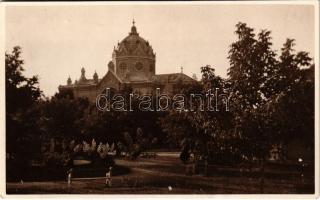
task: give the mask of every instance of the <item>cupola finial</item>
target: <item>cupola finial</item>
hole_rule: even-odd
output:
[[[86,80],[85,73],[85,69],[83,66],[81,69],[81,74],[80,81],[85,81]]]
[[[72,83],[72,79],[71,81],[70,74],[67,80],[67,85],[71,85]]]
[[[130,35],[138,35],[137,30],[135,24],[136,23],[134,19],[133,18],[132,24],[133,24],[131,28],[131,32]]]

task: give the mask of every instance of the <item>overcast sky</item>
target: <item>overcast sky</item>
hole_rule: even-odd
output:
[[[18,45],[22,47],[25,66],[27,76],[38,75],[40,79],[40,86],[46,96],[50,96],[57,92],[58,85],[65,84],[70,74],[72,81],[79,78],[81,66],[86,68],[86,78],[92,78],[95,69],[100,77],[104,76],[107,71],[107,64],[111,59],[113,47],[129,33],[134,17],[136,25],[139,35],[149,41],[156,53],[156,74],[180,72],[180,66],[184,66],[184,73],[190,76],[195,72],[200,79],[200,67],[209,64],[215,67],[217,74],[225,77],[229,64],[227,58],[229,46],[236,38],[234,33],[236,24],[240,21],[246,23],[257,31],[264,29],[271,30],[275,50],[279,50],[287,37],[296,39],[296,50],[302,50],[310,52],[313,58],[315,49],[314,7],[310,5],[226,5],[219,4],[201,5],[133,5],[75,6],[49,6],[7,7],[5,32],[6,36],[6,50],[11,51],[13,46]]]

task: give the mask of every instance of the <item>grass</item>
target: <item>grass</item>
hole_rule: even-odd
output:
[[[156,158],[147,159],[141,158],[136,161],[132,161],[121,159],[116,160],[116,165],[123,169],[129,169],[125,173],[113,175],[111,188],[105,186],[104,180],[96,180],[74,181],[69,188],[65,180],[58,181],[30,182],[7,182],[7,193],[10,194],[256,194],[260,193],[260,180],[258,175],[246,173],[246,174],[241,173],[236,169],[230,169],[222,167],[213,169],[215,172],[209,178],[202,175],[195,175],[191,176],[185,174],[185,167],[178,158],[174,157],[159,156]],[[270,176],[271,172],[265,179],[264,193],[273,194],[288,194],[313,193],[314,189],[313,177],[306,177],[303,182],[297,175],[276,176]],[[273,173],[279,173],[273,169]]]

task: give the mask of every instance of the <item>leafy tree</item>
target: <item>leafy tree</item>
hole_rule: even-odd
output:
[[[218,101],[218,105],[219,111],[209,111],[207,108],[207,102],[204,110],[200,110],[202,101],[195,101],[193,105],[193,111],[190,106],[187,106],[187,111],[181,111],[171,110],[168,114],[160,119],[160,123],[163,130],[167,134],[169,139],[177,145],[175,146],[180,146],[182,151],[180,157],[183,162],[187,162],[190,156],[189,154],[192,153],[198,158],[210,157],[213,162],[213,151],[218,154],[222,152],[221,149],[226,149],[226,151],[230,151],[223,141],[225,136],[223,133],[229,133],[232,121],[232,113],[228,112],[224,109],[225,106],[223,101]],[[200,82],[192,85],[181,85],[181,93],[188,97],[192,94],[202,94],[204,100],[209,90],[211,90],[213,94],[216,89],[222,94],[226,93],[227,87],[227,81],[216,75],[215,74],[215,69],[208,65],[201,68],[202,78]],[[208,144],[214,140],[214,150],[211,148],[207,148]],[[229,156],[230,160],[234,158]],[[229,96],[225,94],[227,98]],[[221,151],[216,151],[218,149]]]
[[[267,97],[271,97],[273,95],[277,95],[283,92],[283,93],[290,92],[294,86],[296,84],[301,81],[302,75],[302,68],[309,68],[311,64],[311,59],[308,53],[303,51],[295,53],[295,51],[293,48],[295,45],[294,39],[287,39],[282,48],[281,49],[281,53],[279,59],[271,70],[268,74],[268,78],[265,85],[268,89]]]
[[[277,58],[275,53],[271,48],[271,42],[270,31],[263,30],[258,34],[257,39],[252,28],[248,27],[245,23],[238,23],[236,33],[238,36],[238,40],[232,44],[229,53],[230,67],[228,73],[231,85],[233,108],[235,112],[234,124],[234,128],[242,144],[241,152],[246,159],[251,160],[258,159],[262,164],[263,171],[264,161],[268,158],[271,147],[275,144],[287,144],[297,132],[305,131],[312,135],[312,125],[310,122],[313,118],[313,89],[312,84],[306,84],[302,77],[302,67],[309,68],[311,59],[306,52],[299,52],[295,54],[293,48],[294,44],[294,40],[288,38],[281,51],[279,58]],[[297,114],[295,107],[300,104],[305,106],[307,111],[299,110],[302,115]],[[292,118],[296,122],[292,126]],[[310,123],[303,123],[307,119]],[[309,101],[305,97],[310,98]]]
[[[314,108],[315,110],[314,103],[314,65],[312,65],[308,68],[304,69],[299,69],[299,78],[294,80],[294,83],[285,81],[289,84],[287,91],[282,91],[272,99],[272,104],[270,104],[271,110],[270,116],[274,122],[274,126],[278,134],[277,138],[281,144],[283,144],[285,149],[289,142],[295,139],[299,140],[301,144],[305,146],[313,155],[314,149]],[[284,160],[287,155],[283,155]]]
[[[24,62],[21,58],[21,49],[19,46],[15,46],[11,54],[5,53],[6,79],[6,109],[7,113],[13,113],[26,110],[38,100],[41,96],[41,92],[38,86],[38,77],[34,76],[30,78],[23,76],[24,69],[23,66]]]
[[[237,30],[235,32],[238,36],[238,40],[230,45],[229,57],[230,67],[228,70],[228,74],[230,81],[232,84],[232,93],[236,99],[238,105],[241,110],[245,110],[258,107],[267,101],[267,89],[265,83],[267,79],[273,75],[277,62],[275,56],[276,56],[275,52],[271,50],[271,31],[263,30],[259,33],[257,39],[253,29],[249,27],[244,23],[238,23],[236,26]]]
[[[24,62],[21,58],[21,48],[17,46],[13,48],[12,53],[5,53],[6,87],[6,151],[9,156],[8,165],[13,168],[18,168],[16,173],[19,173],[30,161],[38,156],[37,152],[40,152],[40,136],[41,132],[38,128],[38,121],[40,113],[38,107],[36,106],[42,94],[38,86],[38,78],[35,76],[28,78],[23,75],[24,70],[23,66]]]
[[[42,115],[41,122],[42,128],[45,132],[47,134],[47,138],[67,139],[69,140],[76,137],[81,137],[82,128],[81,128],[84,120],[83,118],[87,113],[89,109],[89,103],[87,99],[81,98],[74,99],[67,97],[62,97],[61,95],[57,95],[49,100],[42,101],[40,105],[41,107]]]

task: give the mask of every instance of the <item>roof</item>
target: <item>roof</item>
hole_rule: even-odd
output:
[[[109,78],[111,76],[115,78],[118,82],[122,83],[122,81],[113,71],[109,70],[108,71],[105,76],[101,79],[100,78],[98,84],[100,84],[101,83],[103,79],[107,79],[109,75]]]
[[[97,83],[93,80],[95,79],[85,79],[87,80],[77,81],[79,82],[75,85],[96,85]],[[98,83],[99,82],[103,79],[98,79]]]
[[[181,73],[174,73],[170,74],[161,74],[155,75],[155,77],[154,81],[162,83],[173,82],[177,82],[181,80],[181,81],[186,82],[193,82],[197,81],[193,79],[185,74]]]
[[[118,45],[114,52],[117,56],[130,56],[134,55],[150,57],[153,58],[155,55],[151,46],[148,41],[147,42],[144,38],[140,37],[137,31],[135,26],[134,25],[131,27],[131,31],[128,36],[125,37]]]

